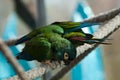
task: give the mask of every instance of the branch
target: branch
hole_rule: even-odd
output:
[[[89,18],[86,19],[81,22],[83,22],[96,23],[103,23],[113,18],[120,13],[120,8],[116,8],[118,9],[113,9],[109,11],[102,13],[101,13],[96,16]]]
[[[116,9],[114,9],[104,13],[102,13],[94,17],[86,19],[83,21],[82,20],[82,24],[84,22],[90,22],[103,23],[106,21],[107,21],[113,18],[120,13],[120,8]],[[6,41],[4,42],[9,46],[15,45],[15,42],[19,39],[15,39]]]
[[[1,38],[0,40],[0,49],[5,57],[6,57],[9,62],[13,67],[17,73],[20,78],[20,79],[25,80],[29,80],[26,76],[25,74],[24,76],[24,72],[22,67],[20,66],[19,65],[17,61],[12,54],[12,53],[7,46],[7,44],[6,46],[3,42]]]
[[[78,63],[87,56],[90,52],[96,48],[99,44],[89,45],[90,44],[86,44],[77,48],[79,54],[77,58],[71,62],[71,64],[69,66],[65,67],[62,69],[56,74],[52,77],[51,76],[50,80],[58,80],[62,77],[71,69]],[[120,14],[114,18],[104,25],[99,29],[98,30],[94,35],[95,37],[99,38],[103,38],[103,39],[108,37],[120,27]]]

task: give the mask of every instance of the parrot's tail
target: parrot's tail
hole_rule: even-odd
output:
[[[19,60],[20,59],[19,56],[16,56],[16,59]]]
[[[111,40],[113,40],[108,38],[106,39],[100,39],[96,38],[92,38],[89,40],[93,40],[101,42],[102,41]]]
[[[29,61],[34,60],[34,58],[30,55],[24,52],[20,52],[22,53],[18,53],[18,56],[17,54],[16,59],[19,59],[17,60],[21,59]]]
[[[20,44],[30,39],[29,37],[25,36],[23,36],[23,37],[17,40],[15,44],[16,45]]]
[[[65,30],[65,32],[63,33],[67,34],[65,33],[75,32],[75,31],[79,32],[79,31],[84,33],[84,30],[83,32],[82,28],[87,27],[89,27],[95,25],[99,25],[101,23],[93,22],[76,22],[80,24],[79,25],[75,27]]]
[[[19,53],[16,55],[16,59],[19,59],[17,60],[21,59],[22,53]]]
[[[70,39],[75,42],[75,41],[78,42],[78,41],[82,43],[94,44],[95,43],[103,44],[107,45],[111,45],[111,43],[101,42],[105,40],[101,39],[87,39],[89,40],[85,39],[81,39],[81,37],[75,37]]]

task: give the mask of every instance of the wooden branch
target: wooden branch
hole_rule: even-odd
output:
[[[0,41],[0,49],[5,57],[6,57],[9,62],[13,67],[20,78],[22,80],[29,80],[24,73],[23,68],[20,66],[19,65],[16,59],[12,54],[12,53],[7,46],[7,45],[4,44],[1,38]]]
[[[116,8],[118,9],[113,9],[109,11],[102,13],[101,13],[96,16],[89,18],[86,19],[81,22],[85,22],[96,23],[103,23],[113,18],[120,13],[120,8]]]
[[[47,80],[58,80],[62,77],[71,69],[78,63],[87,56],[90,52],[96,48],[99,44],[89,45],[90,44],[86,44],[77,48],[79,54],[77,58],[76,59],[72,61],[70,65],[65,67],[58,72],[56,73],[58,74],[56,74]],[[99,38],[103,38],[103,39],[108,37],[120,27],[120,14],[114,18],[104,25],[99,29],[98,30],[94,35],[94,37]]]

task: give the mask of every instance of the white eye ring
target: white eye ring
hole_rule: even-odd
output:
[[[69,56],[68,53],[65,52],[64,55],[64,60],[68,60]]]

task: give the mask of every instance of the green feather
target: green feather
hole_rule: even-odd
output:
[[[80,22],[76,22],[66,21],[64,22],[56,22],[52,23],[52,24],[61,26],[63,29],[67,29],[74,28],[80,25]]]
[[[30,55],[35,59],[39,61],[52,59],[51,48],[51,43],[49,42],[48,41],[46,38],[40,37],[38,36],[34,38],[27,42],[26,42],[25,46],[23,50],[23,52],[29,54]]]
[[[36,37],[34,36],[44,33],[48,32],[46,33],[51,32],[52,32],[60,34],[63,34],[64,32],[63,28],[59,27],[61,26],[53,25],[49,25],[47,26],[41,27],[34,30],[27,35],[27,36],[31,38]]]
[[[37,61],[52,60],[52,59],[59,60],[64,60],[64,53],[67,52],[68,52],[68,53],[70,56],[69,61],[73,60],[76,56],[76,48],[75,50],[74,46],[70,46],[72,45],[70,41],[64,38],[60,35],[57,33],[50,32],[46,32],[41,35],[39,35],[26,42],[25,46],[22,52],[21,51],[22,57],[20,57],[21,55],[19,57],[19,59],[23,59],[27,60],[25,55],[24,57],[23,54],[24,56],[27,52],[28,55],[32,56],[32,59],[39,60]]]
[[[63,37],[68,38],[80,36],[80,37],[84,37],[87,36],[83,33],[79,32],[70,32],[72,33],[68,33],[64,35],[63,36]]]

